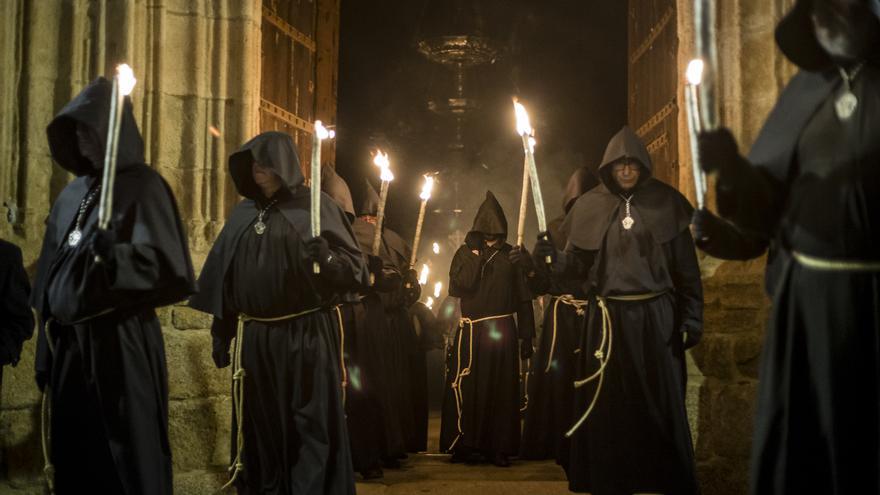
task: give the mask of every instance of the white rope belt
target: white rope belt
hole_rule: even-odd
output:
[[[602,317],[602,337],[598,348],[593,354],[599,362],[599,368],[592,374],[583,379],[574,382],[574,388],[580,388],[592,382],[597,381],[596,389],[587,409],[576,423],[566,432],[565,437],[570,438],[584,423],[592,412],[598,400],[604,380],[605,370],[612,354],[613,334],[612,323],[606,301],[635,302],[652,300],[666,293],[664,292],[633,295],[609,296],[604,297],[600,296],[596,298],[597,304],[601,311]]]
[[[585,311],[584,308],[588,307],[589,301],[587,300],[581,300],[575,299],[571,294],[566,294],[556,298],[553,305],[553,311],[552,336],[550,350],[548,355],[547,364],[543,373],[549,373],[553,360],[557,337],[558,319],[558,308],[560,303],[574,307],[578,315],[583,315]]]
[[[240,473],[244,468],[242,457],[244,439],[243,426],[244,380],[246,373],[241,363],[241,359],[244,330],[246,323],[253,321],[266,323],[286,321],[317,312],[324,308],[318,307],[293,314],[270,318],[262,318],[249,316],[242,313],[238,315],[233,359],[232,380],[233,389],[232,394],[233,406],[236,416],[236,455],[228,469],[231,473],[229,481],[218,491],[223,491],[234,483]]]
[[[457,428],[458,432],[454,440],[449,447],[451,451],[463,434],[461,421],[462,417],[463,398],[461,388],[463,379],[470,374],[473,363],[473,332],[474,324],[486,321],[501,319],[512,317],[515,313],[492,316],[476,319],[472,319],[464,317],[459,320],[459,335],[457,347],[457,363],[455,379],[452,384],[453,393],[456,401],[457,419]],[[468,347],[469,351],[467,367],[462,368],[461,364],[461,351],[464,329],[467,325],[469,335],[468,338],[469,342]]]
[[[880,261],[839,260],[835,260],[816,257],[795,251],[791,254],[797,262],[807,268],[823,271],[854,272],[880,272]]]

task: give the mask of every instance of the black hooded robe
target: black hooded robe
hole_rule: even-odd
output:
[[[246,321],[240,349],[244,380],[242,470],[236,483],[240,493],[307,494],[353,495],[354,481],[342,401],[342,378],[339,341],[332,319],[337,317],[333,306],[342,301],[354,301],[351,291],[363,283],[366,271],[351,228],[341,208],[325,193],[321,201],[321,237],[328,242],[335,269],[323,268],[320,275],[312,274],[312,261],[305,249],[305,242],[311,239],[309,197],[292,139],[282,132],[266,132],[255,137],[230,157],[230,171],[239,192],[246,198],[234,208],[210,253],[200,277],[201,291],[189,301],[193,308],[213,314],[214,359],[223,365],[236,331],[236,321],[239,313],[262,319],[304,313],[299,316],[272,322]],[[251,162],[273,169],[284,184],[272,198],[265,198],[251,178]],[[261,236],[253,226],[263,208],[266,230]],[[238,450],[233,417],[233,459]]]
[[[842,121],[833,106],[844,90],[841,78],[813,37],[808,2],[800,1],[777,29],[777,40],[783,52],[803,69],[790,82],[771,113],[749,155],[750,166],[718,177],[718,210],[740,228],[770,243],[766,281],[773,305],[762,358],[751,470],[751,493],[878,493],[880,486],[880,270],[812,267],[794,257],[794,253],[837,262],[880,264],[880,53],[865,64],[852,86],[859,103],[851,119]]]
[[[597,392],[598,398],[592,413],[572,437],[568,472],[570,490],[597,495],[648,492],[683,494],[697,493],[692,444],[685,405],[686,370],[682,333],[699,334],[702,330],[702,292],[699,269],[689,227],[691,207],[680,193],[650,176],[651,162],[643,143],[626,127],[610,141],[599,173],[604,183],[580,197],[565,220],[570,242],[565,254],[553,267],[556,278],[585,280],[584,291],[607,300],[612,346],[599,391],[595,380],[575,392],[575,420],[579,420]],[[600,369],[595,352],[600,347],[603,331],[603,313],[596,297],[591,297],[586,324],[578,349],[580,358],[575,378],[583,379]],[[631,192],[631,213],[635,222],[630,230],[624,229],[625,203],[609,173],[613,164],[623,159],[635,160],[643,166],[639,184]],[[656,296],[640,301],[614,301],[613,296],[652,294]]]
[[[85,125],[104,148],[112,84],[100,77],[66,105],[46,129],[54,161],[77,176],[60,194],[49,216],[31,300],[44,325],[39,334],[35,368],[39,385],[47,391],[51,406],[51,460],[55,468],[55,490],[59,493],[104,493],[155,494],[172,492],[172,467],[167,428],[168,398],[166,367],[162,331],[153,308],[177,302],[193,292],[195,287],[187,243],[171,190],[159,174],[144,164],[143,143],[134,121],[130,101],[126,100],[123,111],[111,226],[116,238],[112,258],[98,264],[90,247],[97,226],[98,200],[87,209],[82,226],[82,240],[73,247],[67,242],[83,198],[101,182],[101,168],[81,156],[76,138],[76,123]]]
[[[550,294],[544,314],[543,324],[535,354],[531,361],[527,408],[523,425],[520,458],[532,460],[555,459],[562,465],[566,467],[569,454],[569,440],[563,435],[572,424],[574,370],[577,357],[575,353],[579,340],[578,335],[582,328],[586,308],[579,302],[586,299],[578,283],[558,284],[537,275],[529,278],[529,284],[534,294]],[[566,215],[578,198],[599,183],[587,167],[581,167],[571,175],[563,197],[563,209]],[[564,249],[568,237],[562,229],[564,215],[548,226],[552,240],[559,250]],[[561,299],[563,295],[572,296]]]
[[[531,340],[534,335],[534,320],[531,295],[522,272],[508,258],[511,246],[503,241],[507,233],[507,222],[500,205],[490,191],[477,213],[472,231],[503,237],[498,244],[483,249],[480,254],[475,254],[466,246],[461,246],[455,254],[450,267],[449,295],[460,298],[462,319],[455,336],[447,365],[447,383],[441,422],[440,449],[444,452],[479,453],[491,459],[495,455],[513,456],[519,452],[520,434],[520,357],[518,339]],[[467,322],[485,318],[490,319],[472,323]]]
[[[19,360],[23,342],[32,337],[34,321],[28,302],[30,295],[30,284],[23,265],[21,250],[16,245],[0,239],[0,384],[2,384],[2,366],[9,365],[16,366]]]

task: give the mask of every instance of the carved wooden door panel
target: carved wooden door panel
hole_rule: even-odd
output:
[[[629,0],[628,19],[629,59],[628,88],[628,123],[645,142],[651,155],[655,177],[673,186],[678,187],[678,129],[677,118],[678,106],[677,97],[678,77],[676,17],[676,0]]]

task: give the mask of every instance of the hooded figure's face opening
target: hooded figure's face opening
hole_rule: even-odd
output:
[[[865,2],[849,0],[827,0],[814,2],[811,18],[817,42],[830,57],[839,63],[851,63],[870,57],[880,44],[880,23]]]
[[[251,169],[254,182],[260,189],[266,198],[271,198],[281,187],[281,178],[276,174],[272,168],[260,166],[256,161],[252,163]]]
[[[99,168],[103,160],[103,152],[101,142],[90,127],[77,121],[75,128],[76,132],[77,144],[80,155],[92,163],[95,168]]]
[[[613,164],[611,172],[613,178],[618,187],[625,192],[634,188],[638,183],[641,173],[641,165],[637,162],[633,160],[624,160]]]

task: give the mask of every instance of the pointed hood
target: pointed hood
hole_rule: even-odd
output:
[[[47,128],[47,133],[50,151],[54,160],[64,169],[78,176],[96,175],[103,169],[103,160],[98,164],[93,164],[81,154],[76,131],[76,124],[80,123],[88,127],[101,148],[101,156],[103,157],[107,139],[112,91],[112,83],[100,76],[87,86],[57,114]],[[144,144],[133,115],[131,100],[126,96],[123,108],[117,159],[117,168],[122,169],[129,165],[144,163]]]
[[[251,165],[255,161],[264,167],[271,168],[291,191],[304,183],[304,177],[302,173],[296,147],[291,136],[285,133],[274,131],[269,131],[258,135],[246,143],[229,158],[229,169],[237,190],[241,196],[251,199],[256,199],[262,196],[260,189],[253,180]]]
[[[775,32],[776,43],[785,56],[793,63],[802,69],[813,72],[819,71],[835,66],[834,61],[821,46],[816,37],[812,17],[814,6],[819,2],[831,2],[831,0],[798,0],[794,6],[779,23]],[[880,0],[849,0],[853,7],[862,11],[866,18],[873,17],[874,27],[880,31]],[[880,62],[880,49],[877,49],[871,61],[876,63]]]
[[[599,184],[599,180],[595,176],[587,167],[579,167],[570,177],[563,196],[563,209],[566,214],[570,210],[577,198]]]
[[[642,165],[642,171],[638,182],[641,184],[652,175],[652,163],[646,147],[637,134],[629,126],[624,126],[608,143],[602,162],[598,168],[600,180],[611,190],[617,190],[617,186],[611,175],[611,165],[623,160],[634,160]]]
[[[491,191],[487,191],[486,198],[479,208],[474,220],[473,226],[471,230],[489,235],[500,235],[505,238],[508,232],[507,221],[503,210],[499,202]]]
[[[355,216],[353,202],[350,190],[346,182],[335,171],[333,167],[323,166],[321,176],[321,190],[331,197],[344,211],[350,222],[353,221]]]
[[[359,216],[378,216],[378,207],[380,199],[378,194],[368,179],[365,179],[365,185],[363,198],[356,213]]]

